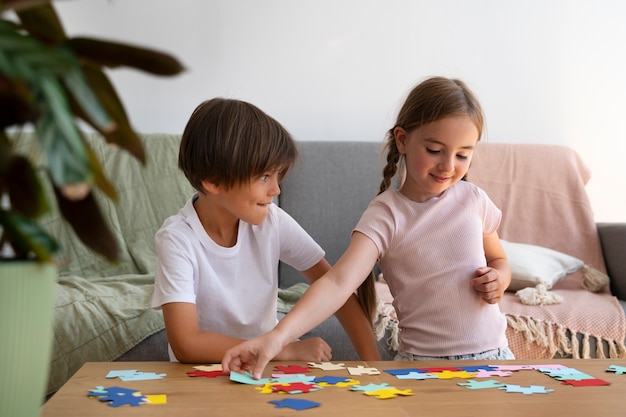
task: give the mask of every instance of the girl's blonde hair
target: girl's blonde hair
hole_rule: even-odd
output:
[[[384,149],[387,153],[386,164],[383,170],[383,177],[379,189],[379,194],[387,190],[403,163],[403,159],[400,154],[396,145],[394,131],[395,127],[401,127],[408,133],[425,124],[437,121],[448,116],[461,115],[468,115],[477,127],[480,139],[484,124],[484,117],[483,110],[477,98],[463,81],[442,77],[431,77],[421,82],[411,90],[399,112],[395,125],[386,133],[386,141]],[[360,304],[367,316],[374,323],[377,318],[376,313],[377,302],[376,298],[375,285],[376,278],[373,271],[356,291]],[[399,174],[404,175],[404,167]]]

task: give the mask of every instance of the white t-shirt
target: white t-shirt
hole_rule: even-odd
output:
[[[226,248],[216,244],[205,231],[193,206],[195,194],[176,215],[167,218],[155,236],[157,257],[152,307],[159,310],[163,304],[174,302],[196,303],[200,329],[244,339],[249,339],[266,333],[277,324],[278,265],[280,260],[300,271],[311,268],[324,257],[324,251],[293,218],[276,205],[270,205],[268,217],[259,225],[253,225],[240,221],[236,246]],[[170,360],[177,361],[170,348]]]
[[[486,265],[483,243],[483,237],[494,232],[501,221],[501,212],[481,189],[469,182],[460,181],[440,196],[421,203],[410,200],[398,191],[387,190],[371,202],[355,229],[369,237],[379,249],[379,265],[392,294],[400,328],[400,350],[423,356],[448,356],[478,353],[508,345],[506,337],[506,320],[498,305],[484,302],[469,282],[475,275],[476,269]]]

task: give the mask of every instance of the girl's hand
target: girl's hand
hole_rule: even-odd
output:
[[[222,367],[225,372],[233,371],[241,373],[250,372],[255,379],[260,379],[263,371],[267,364],[271,360],[282,350],[282,346],[279,341],[280,338],[270,332],[257,338],[246,341],[226,351],[222,360]]]
[[[508,284],[507,284],[501,279],[499,271],[497,269],[490,267],[481,267],[476,270],[476,278],[473,278],[470,282],[483,300],[490,304],[497,304],[502,298]]]

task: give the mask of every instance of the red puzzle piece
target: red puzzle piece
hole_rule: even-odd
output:
[[[310,368],[306,367],[302,367],[298,365],[293,365],[285,366],[279,365],[274,368],[275,371],[282,371],[283,373],[290,374],[295,374],[306,373],[310,371]]]
[[[306,393],[312,391],[319,390],[319,386],[314,384],[310,384],[299,382],[295,382],[295,383],[275,385],[271,386],[272,391],[277,392],[284,392],[289,393],[293,392],[302,393]]]
[[[606,381],[599,379],[588,379],[584,380],[563,380],[562,383],[578,387],[583,386],[603,386],[610,385],[610,383]]]
[[[195,371],[189,371],[188,370],[187,375],[191,377],[203,377],[214,378],[220,376],[227,376],[231,375],[227,372],[221,371],[201,371],[197,370]]]

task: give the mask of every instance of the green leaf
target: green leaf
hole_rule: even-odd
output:
[[[80,57],[92,60],[102,65],[113,68],[120,66],[126,66],[131,67],[157,75],[169,76],[178,74],[184,70],[182,64],[175,58],[168,54],[151,49],[120,43],[90,38],[76,37],[68,40],[67,44]]]
[[[131,127],[125,110],[121,101],[115,89],[101,68],[91,63],[83,62],[82,64],[83,72],[87,81],[95,94],[107,112],[113,119],[116,125],[116,130],[104,132],[98,129],[96,125],[84,114],[77,108],[76,113],[84,120],[91,125],[103,135],[108,143],[112,143],[129,152],[144,164],[145,162],[145,153],[139,137]]]
[[[49,171],[53,182],[58,185],[64,185],[82,183],[91,183],[93,178],[90,166],[86,147],[76,126],[70,130],[72,136],[68,136],[57,123],[57,120],[46,110],[40,118],[36,126],[37,135],[47,162]]]
[[[107,225],[93,196],[93,193],[89,193],[85,199],[78,201],[72,201],[68,199],[60,192],[58,188],[54,187],[55,194],[59,205],[59,209],[64,217],[72,227],[80,240],[89,248],[105,257],[110,261],[119,261],[119,249],[117,241]]]
[[[86,81],[80,67],[74,67],[62,76],[65,85],[71,93],[73,97],[89,118],[97,127],[99,131],[112,131],[115,125]]]
[[[0,210],[0,225],[2,228],[3,240],[8,241],[16,253],[17,258],[22,258],[33,257],[38,260],[47,262],[51,260],[53,254],[58,251],[59,247],[55,240],[40,226],[35,222],[18,214],[4,210]]]

